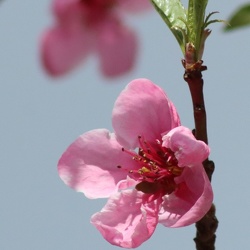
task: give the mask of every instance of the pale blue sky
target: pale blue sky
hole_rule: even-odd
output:
[[[134,26],[141,38],[141,46],[137,66],[130,74],[113,80],[103,79],[97,70],[96,59],[92,58],[65,78],[54,80],[46,75],[40,66],[38,48],[39,37],[42,31],[53,22],[49,10],[50,0],[38,1],[28,0],[24,1],[4,0],[0,6],[0,112],[1,116],[0,127],[0,164],[1,172],[0,191],[1,195],[0,216],[0,250],[81,250],[85,249],[106,250],[120,249],[107,243],[89,222],[90,216],[101,209],[106,200],[89,200],[79,193],[75,192],[63,184],[57,174],[57,161],[67,146],[81,134],[93,128],[107,128],[112,130],[110,118],[114,101],[124,86],[134,78],[143,77],[148,78],[163,87],[178,109],[183,125],[193,128],[193,122],[190,98],[186,84],[182,79],[181,52],[173,37],[156,13],[131,18],[126,21]],[[216,164],[216,170],[213,179],[213,184],[218,218],[220,222],[217,234],[217,249],[233,250],[238,249],[249,250],[250,214],[249,174],[250,125],[250,100],[249,61],[250,27],[228,34],[222,33],[222,24],[212,24],[213,31],[207,42],[204,59],[209,71],[204,72],[206,107],[207,105],[209,142],[212,150],[211,158]],[[194,226],[178,229],[169,229],[159,225],[153,237],[137,249],[142,250],[156,249],[161,250],[194,250],[193,239],[195,235]],[[207,12],[220,11],[216,17],[223,19],[227,18],[237,5],[246,1],[209,1]]]

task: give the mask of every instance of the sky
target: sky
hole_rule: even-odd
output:
[[[126,21],[128,25],[133,26],[140,38],[140,48],[135,69],[124,76],[113,79],[104,78],[99,72],[96,58],[93,57],[63,78],[54,79],[46,75],[41,65],[39,57],[39,42],[42,32],[54,22],[50,12],[50,0],[36,1],[28,0],[24,1],[4,0],[0,5],[0,133],[0,167],[1,171],[0,192],[1,196],[0,213],[0,250],[85,250],[89,249],[102,250],[114,250],[119,248],[109,244],[89,222],[91,215],[101,209],[107,200],[90,200],[66,186],[59,178],[57,172],[57,162],[63,152],[80,134],[95,128],[106,128],[112,131],[111,114],[114,102],[121,91],[134,78],[148,78],[163,88],[174,103],[180,115],[182,124],[192,129],[193,123],[191,100],[187,86],[183,79],[184,70],[181,64],[182,55],[177,42],[156,12],[135,16],[127,16]],[[212,181],[219,224],[217,234],[216,249],[234,250],[238,248],[245,250],[249,250],[250,210],[249,177],[250,173],[249,162],[250,136],[249,132],[250,116],[249,48],[250,40],[250,27],[229,33],[222,32],[223,24],[211,24],[212,33],[207,41],[203,60],[209,69],[203,73],[205,98],[207,110],[209,145],[211,149],[210,159],[215,162],[216,168]],[[142,250],[156,249],[161,250],[194,250],[195,229],[193,225],[178,229],[171,229],[158,225],[154,235],[137,249]],[[238,5],[245,2],[240,0],[214,1],[210,0],[206,12],[219,11],[215,18],[226,19]]]

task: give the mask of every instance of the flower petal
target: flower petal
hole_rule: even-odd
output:
[[[183,167],[191,164],[200,163],[204,161],[209,155],[210,151],[209,147],[203,142],[196,139],[188,128],[181,126],[177,127],[172,130],[167,134],[162,137],[163,141],[162,146],[169,148],[174,152],[176,157],[178,161],[178,165]]]
[[[137,79],[130,82],[117,99],[114,106],[112,119],[113,127],[116,133],[119,142],[126,147],[130,148],[134,148],[138,146],[138,136],[144,136],[147,141],[155,142],[156,139],[161,139],[161,134],[170,130],[180,124],[179,118],[175,108],[161,88],[154,84],[150,80],[144,79]]]
[[[110,198],[107,203],[101,211],[97,213],[92,216],[91,221],[94,225],[100,232],[107,241],[114,245],[126,248],[134,248],[140,245],[149,238],[150,238],[154,231],[158,222],[158,213],[159,205],[153,202],[149,204],[145,205],[142,204],[143,200],[143,194],[135,190],[127,190],[121,193],[118,193]]]
[[[159,222],[165,226],[170,227],[180,227],[189,225],[196,222],[202,218],[207,212],[210,208],[212,204],[213,196],[212,188],[207,176],[203,168],[202,164],[197,164],[191,167],[185,167],[183,172],[181,176],[175,179],[179,185],[179,188],[176,192],[164,197],[164,201],[159,215]]]
[[[77,65],[84,60],[85,57],[89,54],[91,49],[90,39],[87,32],[84,33],[84,29],[83,26],[73,24],[69,26],[65,25],[59,25],[47,31],[43,36],[41,42],[41,56],[42,62],[46,70],[50,75],[54,76],[58,76],[66,73],[72,69]]]
[[[135,33],[131,30],[121,24],[118,20],[114,19],[107,19],[102,24],[100,28],[100,32],[97,33],[97,50],[99,54],[100,58],[100,63],[101,69],[104,75],[111,77],[120,75],[125,73],[129,71],[133,68],[135,62],[135,58],[137,54],[137,38]]]
[[[72,143],[59,160],[58,167],[59,174],[62,180],[69,186],[77,191],[82,192],[89,198],[100,198],[107,197],[116,192],[118,188],[117,185],[121,180],[126,180],[127,175],[127,171],[116,167],[119,165],[125,166],[133,170],[136,166],[130,155],[123,152],[121,146],[116,140],[113,134],[103,128],[98,130],[93,130],[86,133],[79,137],[76,141]],[[124,182],[122,186],[125,186]]]
[[[78,9],[80,13],[80,5],[81,5],[79,0],[53,0],[52,5],[52,10],[55,16],[60,20],[64,19],[70,16],[71,18],[75,16],[76,16],[77,11]]]
[[[125,0],[127,1],[121,0],[117,0],[117,3],[120,5],[118,6],[128,12],[135,13],[141,12],[153,9],[150,0]]]

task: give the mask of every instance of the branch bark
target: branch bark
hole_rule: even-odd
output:
[[[206,70],[206,66],[202,66],[203,61],[199,61],[190,67],[185,67],[185,61],[184,59],[183,64],[185,68],[184,79],[188,84],[192,100],[193,106],[193,111],[195,127],[194,134],[197,140],[201,140],[207,144],[208,144],[207,127],[207,122],[205,104],[203,92],[203,84],[202,71]],[[196,236],[194,240],[196,244],[196,250],[214,250],[215,248],[216,230],[218,226],[218,221],[215,214],[216,210],[213,203],[211,207],[207,213],[201,220],[196,223],[196,227],[197,231]],[[202,163],[207,174],[210,181],[211,181],[214,170],[214,163],[207,159]]]

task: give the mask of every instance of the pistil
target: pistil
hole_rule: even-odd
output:
[[[138,153],[122,148],[122,151],[130,155],[131,155],[132,159],[138,163],[138,170],[130,170],[126,169],[128,172],[128,176],[140,182],[136,185],[136,189],[141,191],[145,193],[157,194],[161,193],[163,195],[173,193],[177,187],[174,178],[180,176],[182,173],[183,169],[178,166],[178,161],[175,156],[173,151],[171,149],[163,147],[160,140],[156,140],[156,143],[151,143],[145,140],[142,136],[138,136],[139,144],[139,148]],[[123,168],[120,165],[119,168]]]

